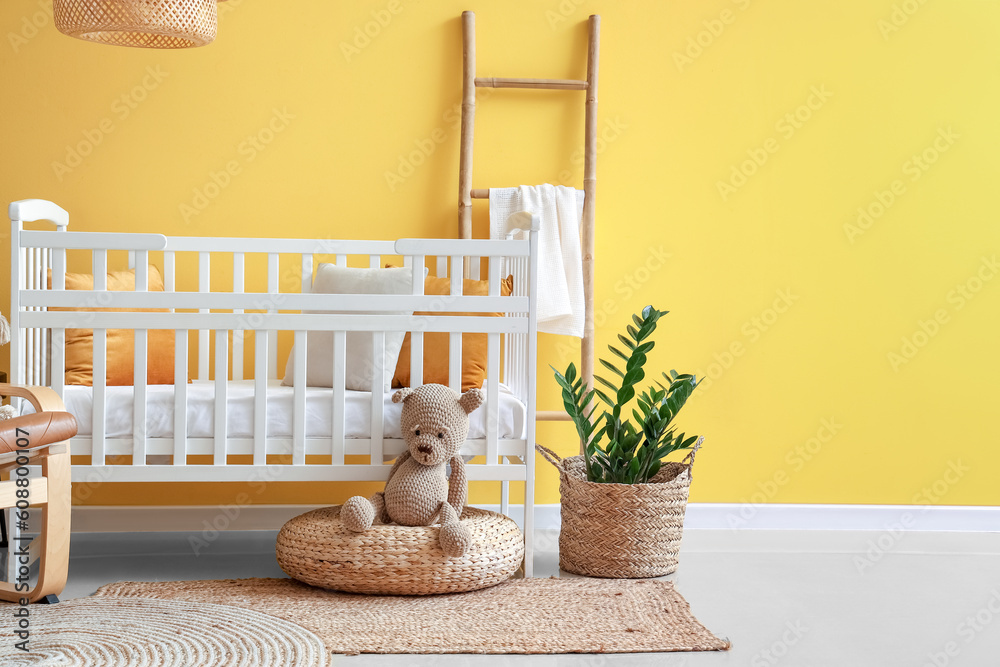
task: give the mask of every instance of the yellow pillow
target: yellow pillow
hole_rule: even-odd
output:
[[[93,329],[67,329],[65,333],[65,384],[93,386]],[[134,330],[108,329],[106,341],[106,385],[111,386],[127,386],[134,384]],[[174,384],[174,358],[175,334],[173,330],[147,330],[147,384]],[[135,270],[110,272],[107,276],[107,290],[112,291],[135,291]],[[92,274],[66,273],[66,290],[93,290],[94,283]],[[165,309],[84,308],[51,308],[50,310],[71,311],[90,310],[102,312],[169,312]],[[163,280],[158,268],[150,265],[148,279],[148,290],[162,292],[164,288]],[[51,270],[48,282],[51,288]]]
[[[462,338],[462,392],[481,387],[486,375],[488,335],[484,333],[463,333]],[[424,356],[423,383],[448,384],[450,338],[447,332],[425,332],[423,336],[423,352]],[[393,387],[410,386],[411,336],[407,333],[400,351],[393,379]],[[429,276],[425,278],[424,294],[429,295],[450,295],[450,279]],[[488,281],[464,279],[463,294],[467,296],[488,296]],[[501,296],[509,296],[513,291],[513,275],[501,281]],[[502,316],[502,313],[478,313],[462,312],[448,314],[466,316]],[[443,313],[427,312],[415,312],[414,315],[437,315]]]

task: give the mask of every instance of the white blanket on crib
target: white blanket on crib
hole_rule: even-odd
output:
[[[215,385],[210,382],[194,382],[187,386],[187,421],[189,438],[211,438],[215,433]],[[227,411],[228,436],[234,438],[253,438],[254,410],[254,382],[249,380],[228,382]],[[150,438],[168,438],[173,436],[174,412],[174,385],[149,385],[147,390],[145,435]],[[105,433],[108,438],[131,437],[133,433],[133,386],[114,386],[107,387]],[[293,387],[282,386],[274,379],[267,386],[267,437],[290,438],[293,432]],[[332,388],[308,387],[306,393],[305,437],[330,437],[332,430],[331,406],[333,402]],[[345,391],[344,416],[346,438],[369,438],[371,433],[371,399],[370,392]],[[497,425],[499,438],[523,438],[526,412],[523,404],[501,384],[498,405]],[[67,410],[77,417],[80,436],[93,434],[93,388],[88,386],[65,386],[64,400]],[[390,391],[383,396],[383,432],[385,438],[401,438],[399,422],[402,404],[392,403]],[[487,412],[484,406],[470,414],[470,439],[486,438]],[[31,405],[24,400],[22,409],[31,412]]]
[[[584,200],[583,191],[567,187],[546,184],[537,186],[522,186],[515,188],[490,188],[490,217],[491,239],[505,239],[507,220],[511,214],[526,211],[539,215],[541,226],[539,234],[538,325],[538,331],[542,332],[583,337],[585,314],[580,229]]]

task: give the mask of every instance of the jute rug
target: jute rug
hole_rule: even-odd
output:
[[[371,596],[322,590],[290,579],[260,579],[166,582],[128,582],[105,585],[94,594],[104,599],[125,602],[131,598],[152,598],[231,606],[255,611],[294,623],[318,635],[332,653],[464,653],[487,654],[608,653],[726,650],[730,643],[716,637],[694,618],[686,601],[669,582],[655,580],[553,579],[514,579],[491,588],[465,593],[421,597]]]
[[[13,605],[0,606],[0,630],[4,638],[0,645],[0,664],[5,667],[50,666],[97,667],[272,667],[278,665],[295,665],[299,667],[325,667],[329,662],[328,652],[318,636],[293,623],[257,612],[228,606],[179,601],[147,599],[84,598],[51,605],[31,605],[28,609],[28,640],[23,651],[15,645],[23,639],[14,636],[16,622]]]

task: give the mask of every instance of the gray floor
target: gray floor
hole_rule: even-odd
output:
[[[717,635],[731,639],[733,650],[720,653],[530,656],[336,656],[334,665],[543,666],[665,665],[675,667],[728,665],[811,667],[827,666],[874,667],[1000,667],[1000,533],[914,532],[900,534],[840,531],[687,531],[685,536],[680,569],[672,578],[700,620]],[[196,554],[187,533],[77,534],[73,539],[69,583],[62,598],[87,596],[104,583],[127,580],[175,580],[283,576],[273,557],[274,533],[224,533]],[[544,548],[536,558],[537,576],[559,575],[555,532],[540,532],[537,540]]]

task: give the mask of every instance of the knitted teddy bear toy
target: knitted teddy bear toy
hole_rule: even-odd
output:
[[[468,434],[470,413],[482,404],[484,396],[480,389],[471,389],[460,396],[448,387],[440,384],[427,384],[414,389],[404,388],[394,394],[392,400],[396,403],[403,402],[401,428],[408,450],[400,455],[391,468],[384,492],[377,492],[369,499],[359,496],[352,497],[342,506],[341,515],[344,527],[355,532],[365,532],[376,519],[381,523],[393,522],[407,526],[429,526],[438,518],[440,523],[440,545],[447,556],[462,556],[472,542],[468,528],[459,521],[467,499],[467,484],[464,461],[458,453]],[[446,477],[446,465],[451,462],[451,479]]]

